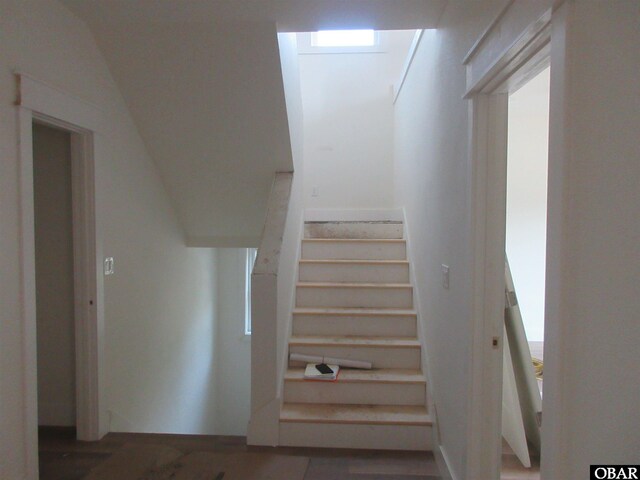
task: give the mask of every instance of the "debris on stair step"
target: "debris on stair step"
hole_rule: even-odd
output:
[[[319,364],[323,363],[328,364],[333,364],[345,368],[372,369],[374,363],[366,361],[347,359],[342,359],[329,357],[291,353],[289,357],[291,361],[297,361],[307,363]]]

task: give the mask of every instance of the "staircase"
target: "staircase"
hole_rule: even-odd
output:
[[[308,381],[303,379],[304,364],[290,361],[284,380],[284,401],[280,416],[280,445],[316,447],[413,450],[431,450],[431,421],[426,406],[426,380],[421,368],[421,344],[417,337],[417,320],[402,225],[398,222],[325,222],[305,224],[305,236],[303,240],[289,352],[373,361],[373,370],[341,369],[337,382]]]

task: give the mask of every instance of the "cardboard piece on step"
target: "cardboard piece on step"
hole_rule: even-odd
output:
[[[304,377],[307,380],[336,381],[340,368],[338,365],[330,365],[323,363],[317,364],[313,363],[309,363],[306,367]]]
[[[320,364],[322,363],[336,365],[345,368],[368,369],[372,369],[373,365],[372,362],[364,361],[360,360],[344,359],[314,355],[310,355],[291,353],[290,356],[290,361],[295,361],[307,363]]]

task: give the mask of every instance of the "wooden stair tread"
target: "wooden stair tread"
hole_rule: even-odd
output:
[[[280,422],[317,423],[352,424],[399,425],[421,425],[428,426],[433,424],[425,406],[368,405],[351,405],[317,404],[284,403],[281,410]]]
[[[310,243],[331,243],[333,242],[344,243],[406,243],[405,239],[364,238],[303,238],[301,242]]]
[[[382,289],[386,288],[391,289],[411,289],[413,285],[406,283],[369,283],[339,282],[297,282],[297,288],[378,288]]]
[[[323,264],[364,265],[398,265],[409,266],[409,260],[383,260],[361,259],[300,259],[299,264]]]
[[[408,384],[426,384],[426,380],[421,371],[413,369],[375,369],[369,370],[347,369],[340,369],[337,382],[344,383],[365,383]],[[285,374],[284,381],[305,381],[304,376],[304,368],[289,368]],[[336,382],[326,382],[333,385]]]
[[[364,336],[312,336],[307,335],[303,336],[290,336],[289,346],[352,346],[356,347],[360,346],[371,347],[389,347],[412,348],[420,348],[420,343],[417,338],[407,337],[386,337]]]
[[[348,316],[417,316],[417,311],[410,309],[401,309],[359,308],[312,308],[296,307],[293,311],[293,315],[325,315]]]
[[[402,225],[404,221],[400,220],[308,220],[304,221],[305,225],[322,224],[356,224],[358,225],[363,224],[367,225],[374,224],[391,224]]]

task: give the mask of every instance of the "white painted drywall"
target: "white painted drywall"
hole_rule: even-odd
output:
[[[554,15],[552,32],[549,173],[548,268],[555,275],[547,277],[547,303],[545,331],[545,393],[543,401],[542,452],[542,478],[581,478],[592,464],[635,464],[640,450],[640,389],[637,382],[640,377],[640,329],[638,319],[640,308],[640,188],[640,143],[637,138],[640,121],[640,28],[640,4],[636,1],[613,2],[566,2]]]
[[[302,199],[303,177],[303,115],[301,98],[296,38],[295,34],[278,34],[280,60],[281,64],[294,169],[292,173],[281,172],[275,176],[269,200],[268,215],[266,219],[254,270],[252,274],[252,304],[253,322],[252,345],[251,416],[247,439],[250,445],[277,445],[281,391],[294,296],[302,226],[303,204]]]
[[[547,193],[549,103],[549,69],[546,69],[509,97],[508,116],[508,160],[507,183],[506,250],[528,341],[543,341],[544,333]]]
[[[299,62],[300,58],[297,54],[297,36],[293,33],[282,33],[278,35],[279,48],[286,102],[294,171],[279,261],[277,285],[278,293],[277,306],[278,344],[278,369],[283,379],[288,349],[288,339],[291,328],[291,313],[294,305],[298,263],[300,254],[304,207],[303,196],[304,180],[307,174],[304,140],[307,126],[304,120],[306,115],[302,98],[301,71]],[[278,395],[282,394],[278,385]]]
[[[24,478],[26,443],[23,379],[24,359],[20,297],[20,265],[18,191],[18,154],[15,97],[17,90],[13,69],[18,69],[91,103],[104,114],[106,130],[96,135],[97,219],[102,235],[98,240],[98,252],[115,258],[115,275],[104,279],[107,408],[113,412],[112,429],[139,431],[169,431],[187,433],[212,433],[214,428],[213,351],[215,332],[214,256],[210,250],[185,248],[183,233],[155,166],[148,154],[91,33],[84,24],[58,3],[27,0],[3,0],[0,4],[0,273],[2,277],[0,323],[0,478]]]
[[[417,283],[415,293],[425,334],[426,352],[432,383],[430,390],[436,405],[441,448],[447,459],[454,478],[462,479],[465,472],[468,428],[468,395],[470,384],[469,368],[473,325],[471,295],[470,184],[468,158],[468,104],[463,98],[466,76],[462,60],[477,37],[494,17],[503,2],[449,2],[438,29],[425,31],[397,102],[395,110],[395,189],[397,206],[405,208],[414,269]],[[441,264],[450,266],[450,289],[442,287]]]
[[[291,171],[292,164],[275,23],[242,22],[213,18],[211,23],[197,19],[187,22],[169,18],[159,19],[154,9],[145,20],[107,21],[109,16],[88,19],[92,30],[106,58],[149,153],[157,165],[186,232],[188,246],[257,247],[262,227],[269,190],[275,171]],[[138,5],[125,2],[120,7],[138,9]]]
[[[38,124],[33,125],[33,143],[36,279],[38,386],[38,425],[67,426],[75,425],[75,346],[73,246],[71,188],[71,142],[70,133]]]
[[[381,48],[380,53],[355,53],[301,54],[299,58],[304,116],[304,152],[305,156],[304,201],[305,208],[337,208],[348,209],[371,208],[391,208],[393,204],[393,141],[394,137],[392,85],[399,77],[415,31],[400,31],[380,32]]]
[[[216,411],[215,434],[220,435],[246,435],[250,412],[251,378],[251,337],[244,334],[246,258],[246,249],[216,248],[218,260],[218,283],[217,287],[218,303],[218,322],[216,338]]]
[[[377,0],[373,2],[358,0],[323,0],[319,2],[310,2],[303,0],[272,0],[212,1],[157,2],[114,2],[110,0],[63,0],[64,4],[68,5],[84,17],[112,21],[144,22],[149,21],[178,21],[184,23],[202,23],[211,24],[215,21],[223,20],[277,23],[279,32],[304,32],[330,28],[334,29],[361,28],[390,29],[435,28],[447,0]]]

